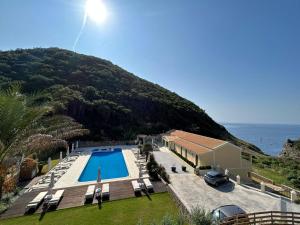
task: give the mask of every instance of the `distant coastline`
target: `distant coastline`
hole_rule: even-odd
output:
[[[260,148],[267,154],[275,156],[279,154],[282,150],[285,143],[287,139],[292,139],[292,140],[300,138],[300,125],[284,124],[262,124],[240,123],[228,123],[224,122],[226,123],[221,123],[228,131],[237,137],[253,144]]]

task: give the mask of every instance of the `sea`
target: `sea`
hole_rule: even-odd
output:
[[[263,124],[249,124],[227,123],[222,124],[230,133],[239,138],[255,145],[258,147],[268,155],[277,156],[282,150],[284,144],[288,138],[294,140],[300,138],[300,125]]]

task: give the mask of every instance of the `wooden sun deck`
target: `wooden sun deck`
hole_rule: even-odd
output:
[[[83,186],[73,187],[63,189],[65,190],[64,195],[62,199],[57,208],[58,210],[61,209],[81,206],[85,204],[84,200],[86,192],[88,185]],[[25,193],[17,199],[14,203],[7,211],[0,215],[0,219],[20,216],[24,215],[26,205],[40,192],[44,190],[40,189],[39,191],[34,191]],[[136,197],[132,187],[130,179],[125,181],[118,181],[110,183],[110,196],[109,201],[113,200],[126,199],[124,198]],[[166,192],[167,190],[165,185],[160,181],[152,181],[154,193]],[[42,205],[38,207],[35,213],[42,213]],[[95,198],[92,203],[99,203]],[[143,191],[141,195],[146,195]]]

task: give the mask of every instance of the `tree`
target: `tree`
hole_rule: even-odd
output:
[[[153,151],[152,145],[147,143],[146,145],[145,143],[142,149],[142,151],[146,156],[146,161],[148,161],[148,159],[149,153]]]
[[[58,147],[63,147],[67,145],[66,139],[68,139],[83,135],[88,133],[88,130],[82,128],[82,126],[71,118],[65,116],[55,115],[51,107],[47,104],[36,101],[41,99],[39,95],[26,96],[21,94],[19,85],[13,85],[7,90],[0,90],[0,173],[0,200],[2,195],[2,186],[5,179],[8,159],[10,159],[18,155],[27,154],[39,151],[47,150]]]

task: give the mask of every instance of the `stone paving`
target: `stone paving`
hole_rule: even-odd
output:
[[[293,204],[288,199],[279,197],[279,196],[263,193],[257,190],[247,186],[243,186],[237,185],[234,181],[220,187],[216,188],[207,185],[201,177],[194,175],[190,167],[188,173],[181,172],[175,173],[171,172],[170,166],[175,165],[181,168],[181,165],[186,163],[173,153],[165,149],[153,153],[158,163],[163,165],[170,176],[171,184],[178,196],[190,211],[195,206],[205,207],[207,209],[212,210],[222,205],[231,204],[235,204],[239,206],[249,213],[254,212],[273,210],[300,212],[300,205]]]

